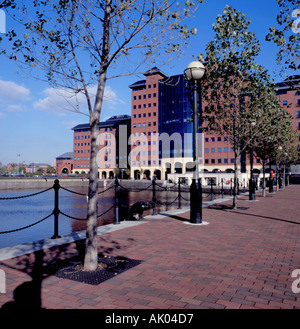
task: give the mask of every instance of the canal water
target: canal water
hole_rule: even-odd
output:
[[[48,218],[35,225],[32,225],[51,214],[54,208],[54,189],[49,190],[49,191],[29,197],[7,200],[0,200],[0,248],[7,247],[52,237],[54,233],[54,216],[52,215]],[[75,194],[63,189],[59,189],[59,208],[63,213],[76,219],[69,218],[61,214],[59,216],[59,235],[63,235],[78,231],[85,230],[86,226],[87,204],[87,187],[74,187],[69,190],[86,195]],[[115,199],[115,190],[112,188],[99,195],[98,210],[98,214],[104,214],[98,218],[98,226],[110,224],[114,222],[115,218],[115,208],[113,207]],[[119,194],[120,214],[120,220],[124,219],[128,206],[133,204],[138,201],[152,201],[152,188],[149,189],[141,191],[120,188]],[[167,190],[156,190],[156,212],[160,212],[178,208],[178,191],[175,189]],[[0,191],[0,198],[12,198],[29,195],[33,194],[42,190],[25,189],[23,190],[4,190]],[[182,191],[181,207],[188,207],[189,191]],[[147,210],[144,215],[152,214],[153,210]],[[7,233],[1,233],[8,231],[16,230],[15,232]],[[19,229],[27,226],[31,226],[20,231]],[[206,195],[205,200],[209,200],[210,196]],[[103,192],[103,188],[98,191]]]

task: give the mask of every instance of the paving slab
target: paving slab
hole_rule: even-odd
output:
[[[300,309],[300,274],[292,276],[294,270],[300,269],[300,186],[293,185],[263,198],[258,192],[254,203],[249,201],[247,195],[239,196],[238,209],[231,209],[232,201],[227,199],[207,204],[203,211],[203,221],[209,225],[188,225],[190,212],[185,209],[146,217],[142,222],[113,229],[106,228],[98,237],[98,250],[100,256],[123,257],[142,261],[140,264],[98,285],[92,285],[54,276],[57,269],[74,259],[81,256],[85,241],[80,238],[53,245],[44,244],[35,250],[25,249],[18,255],[11,252],[1,256],[0,268],[5,275],[5,293],[0,291],[0,306],[3,310],[27,307],[53,309],[177,309],[185,310],[202,309]]]

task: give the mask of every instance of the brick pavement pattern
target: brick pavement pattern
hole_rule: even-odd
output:
[[[148,217],[146,223],[99,236],[99,252],[103,255],[122,256],[143,261],[139,265],[96,286],[59,278],[52,274],[61,262],[81,253],[83,241],[49,249],[0,262],[0,268],[6,272],[6,294],[0,294],[0,308],[27,307],[38,307],[56,309],[213,309],[300,309],[300,293],[293,293],[291,286],[295,280],[291,275],[295,269],[300,269],[300,186],[290,186],[264,198],[257,193],[256,201],[248,201],[246,196],[239,198],[237,211],[231,209],[232,200],[217,204],[203,209],[203,218],[209,225],[188,225],[184,222],[189,218],[189,212],[174,216]]]

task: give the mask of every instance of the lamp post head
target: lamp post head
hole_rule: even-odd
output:
[[[190,63],[185,71],[185,76],[187,80],[192,81],[197,81],[202,79],[205,73],[205,68],[203,64],[201,62],[197,61],[194,61]]]

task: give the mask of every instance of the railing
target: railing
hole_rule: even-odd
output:
[[[182,209],[182,201],[189,202],[189,198],[183,196],[183,192],[189,192],[189,187],[182,185],[181,180],[176,183],[166,183],[166,185],[162,185],[155,180],[153,180],[144,188],[130,188],[123,186],[121,182],[117,179],[114,179],[103,191],[99,191],[98,194],[101,195],[113,189],[115,190],[114,198],[114,202],[110,207],[100,214],[97,215],[98,218],[102,217],[115,207],[115,213],[114,224],[119,224],[120,220],[120,208],[125,207],[129,209],[131,205],[122,205],[119,199],[120,189],[129,192],[140,192],[149,190],[152,194],[152,198],[153,210],[152,215],[156,215],[156,205],[165,206],[170,206],[177,203],[177,209]],[[75,220],[83,221],[87,220],[87,217],[83,218],[74,217],[61,211],[59,207],[59,190],[61,189],[74,194],[84,196],[88,199],[88,195],[84,193],[80,193],[66,188],[60,185],[59,180],[55,180],[54,185],[47,189],[34,193],[26,195],[14,197],[6,197],[0,198],[0,201],[15,200],[37,196],[53,189],[54,191],[54,208],[52,212],[45,217],[31,224],[15,229],[3,231],[0,231],[0,234],[7,234],[27,229],[40,223],[46,220],[52,216],[54,217],[54,233],[51,239],[58,239],[60,236],[58,231],[59,215],[62,215],[68,218]],[[231,179],[229,188],[224,188],[224,182],[223,179],[220,185],[214,188],[214,184],[212,182],[209,188],[203,188],[203,197],[206,198],[214,199],[214,195],[219,195],[224,199],[224,194],[228,194],[232,195],[233,181]],[[167,193],[168,191],[177,192],[176,198],[170,202],[163,202],[157,198],[157,191],[162,191]],[[245,191],[245,183],[244,185],[244,193]]]

